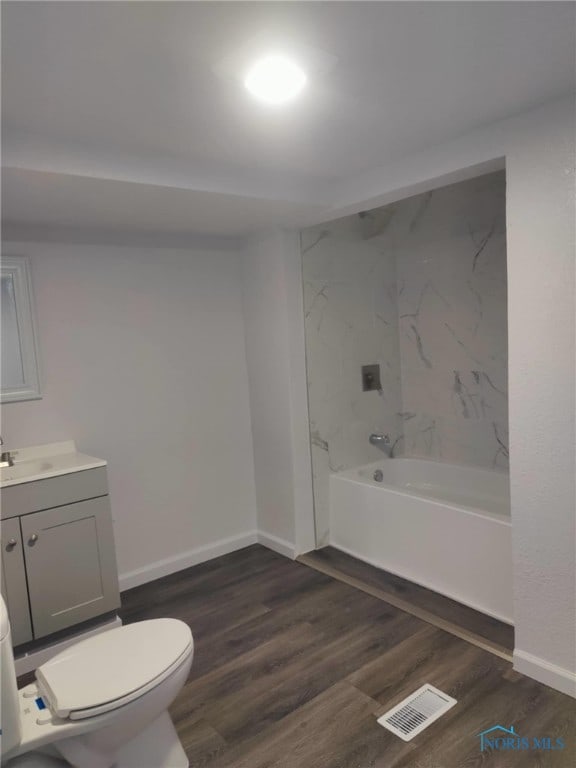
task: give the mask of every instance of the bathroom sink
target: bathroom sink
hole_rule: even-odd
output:
[[[41,460],[35,461],[23,461],[12,466],[4,467],[0,468],[0,482],[11,480],[22,480],[30,476],[41,475],[51,470],[54,466],[53,462]]]
[[[107,465],[105,461],[77,452],[74,441],[66,441],[58,443],[33,447],[10,451],[14,458],[14,466],[0,467],[0,488],[21,483],[25,483],[94,468]]]

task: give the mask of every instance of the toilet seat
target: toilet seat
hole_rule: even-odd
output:
[[[172,674],[189,655],[193,647],[192,633],[185,623],[175,619],[156,619],[131,624],[88,638],[61,652],[36,670],[38,688],[53,714],[72,720],[80,720],[112,711],[138,698],[155,687]]]

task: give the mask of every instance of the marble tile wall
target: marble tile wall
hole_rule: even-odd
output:
[[[367,442],[372,431],[389,432],[395,445],[395,455],[417,456],[450,462],[504,468],[508,466],[505,178],[502,171],[420,195],[374,210],[302,231],[302,247],[308,384],[317,535],[320,544],[326,543],[328,534],[328,473],[377,460],[383,455]],[[361,365],[379,362],[382,368],[382,392],[362,392]]]
[[[507,336],[507,293],[504,171],[447,187],[401,202],[388,241],[394,251],[397,271],[403,425],[402,454],[449,462],[508,469]]]

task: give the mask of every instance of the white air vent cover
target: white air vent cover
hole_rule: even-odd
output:
[[[409,741],[435,721],[456,704],[456,700],[429,684],[425,684],[415,692],[379,718],[377,722],[405,741]]]

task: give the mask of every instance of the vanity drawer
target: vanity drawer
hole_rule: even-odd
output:
[[[34,512],[73,503],[84,500],[103,496],[108,494],[108,488],[106,467],[99,467],[93,469],[85,470],[36,481],[6,487],[1,490],[2,512],[2,519],[25,515]]]

